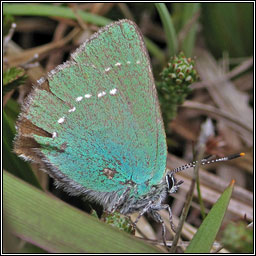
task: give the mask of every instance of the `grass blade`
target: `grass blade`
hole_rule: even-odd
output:
[[[48,4],[14,4],[8,4],[4,3],[3,6],[3,13],[4,15],[9,14],[9,15],[28,16],[57,16],[66,18],[77,19],[75,14],[70,7],[59,6]],[[78,10],[78,14],[83,20],[93,24],[102,26],[106,25],[111,22],[111,20],[101,16],[94,14]]]
[[[45,193],[37,189],[14,176],[4,171],[3,176],[3,205],[4,213],[13,233],[24,240],[41,248],[48,252],[57,253],[144,253],[159,253],[161,251],[155,247],[137,239],[130,235],[100,221],[96,218],[88,215],[56,198]]]
[[[233,180],[226,190],[223,193],[204,220],[197,232],[191,241],[185,252],[188,253],[209,253],[213,244],[220,227],[226,211],[230,200],[234,185],[234,180]]]
[[[174,56],[177,52],[178,41],[177,38],[175,29],[173,24],[172,19],[164,3],[156,3],[155,5],[159,13],[161,20],[163,24],[164,30],[166,35],[168,47],[169,48],[170,56]]]

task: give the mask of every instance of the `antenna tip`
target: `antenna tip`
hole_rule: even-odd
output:
[[[230,183],[230,187],[231,186],[235,184],[235,179],[232,179]]]
[[[235,154],[231,155],[228,156],[228,160],[231,160],[245,155],[246,154],[242,152],[242,153]]]

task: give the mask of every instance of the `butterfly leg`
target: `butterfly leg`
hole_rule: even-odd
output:
[[[160,223],[161,223],[162,227],[162,236],[163,242],[165,247],[167,247],[166,238],[166,229],[165,224],[161,216],[156,210],[152,210],[151,213],[152,216],[154,220]]]
[[[129,186],[121,195],[115,203],[111,208],[110,213],[114,213],[117,209],[119,205],[120,205],[125,201],[126,197],[129,193],[131,189]]]
[[[135,228],[139,220],[149,209],[152,205],[152,201],[149,201],[149,202],[143,209],[139,214],[134,223],[133,224]]]
[[[171,229],[174,230],[172,231],[176,233],[176,229],[174,225],[172,215],[173,217],[172,212],[170,206],[167,204],[163,204],[162,206],[161,204],[161,209],[167,209],[169,214],[169,220],[171,227]]]

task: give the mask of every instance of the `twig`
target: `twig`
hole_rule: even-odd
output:
[[[24,51],[17,56],[18,55],[12,56],[8,56],[7,61],[10,66],[17,66],[27,62],[27,60],[31,58],[37,53],[39,56],[57,48],[61,48],[62,47],[67,43],[76,35],[77,35],[80,30],[80,28],[74,28],[66,37],[61,40],[57,42],[52,42],[48,44],[30,49]]]
[[[221,83],[226,82],[224,81],[230,80],[235,77],[247,70],[251,67],[253,66],[253,57],[251,57],[247,59],[238,66],[236,67],[219,79],[213,82],[217,84]],[[191,87],[191,88],[196,89],[204,88],[208,86],[208,85],[212,83],[212,81],[206,80],[198,82],[192,84]]]
[[[16,27],[16,23],[12,23],[11,27],[8,33],[4,38],[3,43],[3,56],[5,52],[8,44],[10,41],[14,33]]]
[[[135,21],[135,19],[129,8],[126,3],[117,3],[117,5],[126,18],[130,19],[131,20]]]
[[[196,109],[207,113],[212,114],[215,116],[223,118],[225,120],[231,121],[233,123],[241,127],[252,134],[253,134],[253,129],[247,124],[243,122],[235,116],[228,113],[227,112],[220,109],[218,109],[212,106],[201,103],[196,102],[187,100],[181,107],[187,107],[191,109]]]
[[[178,36],[178,45],[181,45],[181,41],[182,43],[183,41],[191,29],[197,21],[199,19],[201,11],[200,12],[200,8],[199,10],[195,12],[193,16],[191,18],[183,27],[179,33]]]

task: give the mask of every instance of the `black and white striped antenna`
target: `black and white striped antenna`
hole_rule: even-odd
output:
[[[234,154],[220,158],[218,158],[210,160],[208,159],[212,156],[211,155],[201,160],[201,164],[203,165],[210,164],[218,162],[228,161],[245,155],[245,153],[237,153],[239,154]],[[198,161],[192,161],[194,162],[189,163],[173,169],[169,171],[173,174],[184,170],[191,168],[195,167]]]

